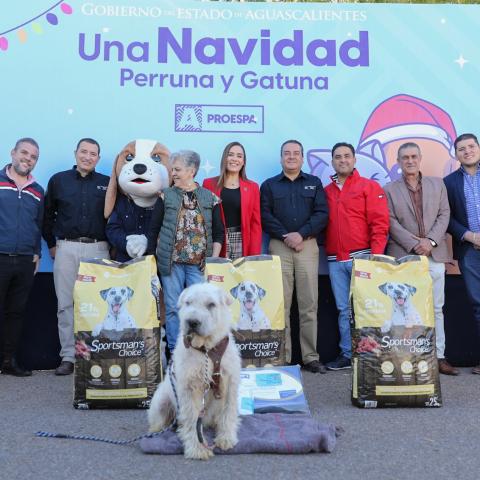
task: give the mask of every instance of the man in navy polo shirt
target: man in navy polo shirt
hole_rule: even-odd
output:
[[[290,311],[294,287],[295,285],[299,312],[299,329],[301,353],[304,369],[314,373],[325,373],[326,369],[320,361],[316,348],[317,344],[318,276],[319,253],[317,237],[327,224],[328,216],[328,208],[322,184],[318,177],[305,173],[301,170],[303,163],[303,146],[298,140],[287,140],[281,147],[281,157],[282,173],[265,181],[261,187],[261,213],[263,230],[270,236],[269,250],[271,254],[280,256],[281,261],[284,295],[284,310],[286,330],[285,350],[287,363],[291,360]]]
[[[43,234],[54,262],[54,281],[58,304],[58,327],[61,350],[60,354],[62,361],[55,371],[56,375],[68,375],[73,373],[75,355],[74,340],[73,290],[81,259],[89,258],[109,258],[109,246],[106,240],[104,210],[105,198],[109,177],[94,171],[100,157],[100,146],[96,140],[89,138],[83,138],[78,143],[74,152],[76,164],[72,169],[57,173],[49,180],[45,202],[45,213]]]
[[[16,354],[22,330],[24,313],[30,291],[33,285],[34,276],[38,268],[41,249],[41,233],[44,203],[44,191],[31,174],[38,160],[39,154],[39,146],[33,138],[20,138],[11,152],[11,163],[0,171],[0,308],[3,307],[4,316],[2,324],[3,360],[1,367],[1,373],[17,376],[31,376],[31,371],[24,369],[17,363]]]

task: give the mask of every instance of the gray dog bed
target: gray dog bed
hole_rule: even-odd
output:
[[[310,415],[297,414],[267,413],[265,414],[256,414],[242,417],[238,434],[239,442],[233,449],[226,451],[215,448],[214,452],[218,454],[274,453],[291,454],[298,454],[327,452],[332,452],[336,444],[336,438],[339,432],[333,424],[324,424],[315,420]],[[175,431],[168,430],[154,437],[141,439],[140,446],[144,453],[155,454],[183,454],[183,447]],[[210,446],[213,442],[213,434],[212,430],[205,430],[205,436]]]

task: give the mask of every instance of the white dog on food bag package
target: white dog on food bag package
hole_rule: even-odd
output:
[[[260,305],[261,299],[266,295],[266,291],[255,283],[251,281],[243,281],[230,290],[231,295],[240,302],[240,317],[237,325],[237,329],[242,330],[250,330],[253,332],[258,332],[265,329],[271,329],[271,324],[268,318],[265,314]]]
[[[240,356],[231,333],[231,318],[228,306],[232,301],[226,292],[211,284],[201,283],[189,287],[182,292],[178,301],[180,324],[180,332],[166,378],[159,386],[154,395],[148,412],[149,428],[151,432],[161,431],[176,421],[178,428],[178,434],[183,444],[185,457],[195,459],[207,459],[213,455],[213,451],[204,441],[200,425],[215,428],[214,446],[224,450],[234,447],[237,442],[237,433],[239,422],[237,401],[241,363]]]
[[[108,306],[107,313],[103,321],[95,326],[92,332],[92,335],[97,336],[104,330],[122,331],[129,328],[137,328],[135,321],[128,311],[127,304],[135,292],[130,287],[124,286],[120,286],[118,287],[113,287],[100,291],[100,295],[106,302]]]
[[[408,328],[414,326],[423,324],[420,315],[413,304],[411,298],[416,292],[417,288],[405,283],[386,282],[378,287],[383,293],[391,298],[393,307],[392,316],[388,319],[386,319],[380,330],[384,333],[390,330],[392,326],[405,326]]]

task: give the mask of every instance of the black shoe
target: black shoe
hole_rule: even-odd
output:
[[[329,370],[339,370],[351,368],[351,359],[348,358],[342,355],[340,355],[334,360],[330,362],[326,363],[326,368]]]
[[[1,374],[11,375],[19,377],[26,377],[32,375],[32,371],[20,367],[14,358],[9,361],[4,361],[1,368]]]
[[[325,367],[320,361],[316,360],[313,361],[303,365],[303,369],[308,371],[312,373],[316,373],[325,374],[327,371]]]
[[[74,365],[72,362],[68,361],[62,361],[55,371],[55,375],[63,376],[72,374],[74,370]]]

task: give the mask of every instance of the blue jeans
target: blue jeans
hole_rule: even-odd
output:
[[[177,305],[178,299],[184,288],[197,283],[201,283],[205,281],[204,276],[202,272],[197,265],[179,264],[173,263],[170,275],[166,276],[161,275],[161,281],[163,289],[166,314],[166,333],[168,349],[172,352],[175,347],[179,331],[179,319],[177,309]]]
[[[476,250],[472,246],[467,249],[463,258],[459,259],[459,266],[463,276],[468,296],[473,308],[474,319],[478,338],[480,345],[480,250]]]
[[[328,264],[330,280],[337,308],[339,312],[338,322],[339,326],[340,340],[339,345],[342,355],[351,359],[351,344],[350,321],[350,304],[349,300],[350,286],[352,267],[352,261],[339,262],[331,260]]]

